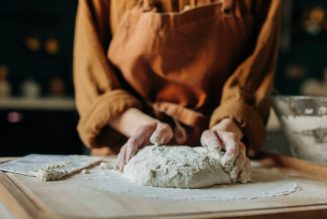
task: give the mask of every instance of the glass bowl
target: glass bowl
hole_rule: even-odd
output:
[[[283,133],[288,141],[291,153],[298,158],[308,160],[316,163],[327,164],[327,97],[299,96],[272,96],[272,103],[277,116],[281,124]]]

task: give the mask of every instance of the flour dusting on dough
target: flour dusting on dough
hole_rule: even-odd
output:
[[[220,184],[230,184],[232,181],[228,173],[223,170],[220,160],[222,156],[217,156],[215,153],[209,152],[207,148],[201,147],[177,146],[147,146],[138,152],[127,164],[124,169],[124,176],[134,183],[141,185],[160,187],[189,188],[200,188]]]

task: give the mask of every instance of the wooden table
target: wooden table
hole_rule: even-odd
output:
[[[315,195],[305,194],[302,198],[301,193],[288,197],[278,197],[268,200],[228,201],[230,202],[218,201],[168,201],[153,200],[142,198],[128,198],[125,196],[117,194],[104,194],[100,197],[90,195],[80,200],[68,191],[64,191],[63,195],[55,194],[47,194],[47,190],[50,188],[48,182],[40,182],[30,177],[4,173],[0,172],[0,200],[16,218],[29,219],[37,219],[44,218],[55,219],[62,218],[66,219],[89,218],[227,218],[318,218],[327,218],[327,194]],[[279,155],[270,154],[260,157],[260,164],[265,167],[269,168],[273,167],[285,171],[294,171],[300,176],[299,180],[305,180],[314,184],[327,187],[327,167]],[[103,212],[99,212],[101,204]],[[82,193],[77,197],[83,197]]]

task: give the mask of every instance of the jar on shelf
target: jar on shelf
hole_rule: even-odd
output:
[[[64,83],[63,79],[56,77],[49,79],[49,92],[50,96],[57,97],[61,97],[65,95],[65,81]]]
[[[30,78],[29,78],[25,80],[22,85],[22,93],[23,97],[28,98],[38,98],[40,96],[41,90],[40,86],[34,79]]]
[[[326,9],[320,6],[316,6],[304,12],[303,17],[302,27],[303,31],[308,33],[311,35],[318,35],[327,30],[327,14]]]
[[[9,97],[11,94],[11,86],[7,79],[8,73],[9,71],[7,66],[1,65],[0,66],[0,98]]]

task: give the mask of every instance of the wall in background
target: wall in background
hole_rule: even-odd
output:
[[[280,54],[278,64],[275,86],[280,93],[285,94],[327,95],[327,1],[323,0],[282,0],[283,4],[283,23]]]
[[[41,85],[43,95],[49,94],[49,87],[52,80],[62,80],[65,86],[65,94],[73,96],[72,77],[72,51],[75,17],[77,0],[32,0],[28,1],[24,0],[1,0],[0,5],[0,65],[7,67],[9,81],[12,85],[12,93],[19,96],[21,86],[24,80],[33,79]]]
[[[86,152],[78,136],[76,129],[78,118],[74,105],[72,75],[72,55],[74,28],[77,0],[0,0],[0,6],[0,136],[0,156],[19,156],[32,153],[61,154],[72,154]],[[11,98],[5,98],[1,97],[7,93],[11,89]]]
[[[19,95],[23,81],[31,78],[41,85],[43,96],[51,93],[50,83],[62,80],[65,87],[65,95],[73,96],[72,75],[72,52],[75,16],[77,4],[77,0],[33,0],[29,1],[23,0],[2,0],[0,4],[0,26],[1,30],[0,39],[0,65],[7,67],[13,95]],[[323,0],[283,0],[283,21],[284,25],[281,50],[278,64],[275,88],[284,94],[303,94],[303,84],[309,79],[309,85],[314,84],[311,79],[324,80],[327,69],[327,11],[327,2]]]

